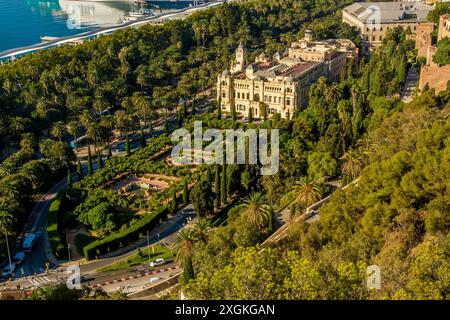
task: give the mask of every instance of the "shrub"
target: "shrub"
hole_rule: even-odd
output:
[[[102,254],[116,250],[133,242],[138,240],[141,234],[144,234],[159,224],[159,220],[166,217],[168,212],[168,207],[164,205],[155,210],[135,223],[125,230],[111,235],[101,240],[96,241],[89,244],[83,249],[84,256],[88,260]]]
[[[48,215],[47,231],[52,250],[56,258],[62,259],[67,257],[67,251],[64,242],[61,238],[61,234],[60,230],[61,226],[60,224],[61,220],[61,208],[63,201],[65,198],[65,190],[60,191],[55,199],[51,204],[49,208]]]

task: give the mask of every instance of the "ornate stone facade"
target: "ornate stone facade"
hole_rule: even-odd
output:
[[[217,97],[222,110],[230,112],[234,106],[236,112],[246,116],[251,112],[254,117],[262,118],[265,114],[269,117],[276,113],[280,114],[282,118],[287,118],[307,104],[308,96],[308,90],[312,83],[322,76],[326,76],[333,81],[338,79],[340,75],[346,68],[348,59],[357,59],[358,51],[354,44],[348,40],[330,40],[314,42],[308,32],[305,38],[293,44],[286,56],[276,52],[271,58],[264,53],[257,56],[254,63],[248,63],[246,49],[240,44],[236,51],[236,57],[232,62],[230,70],[224,70],[217,80]]]

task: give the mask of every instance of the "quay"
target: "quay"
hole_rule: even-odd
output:
[[[34,53],[38,51],[55,47],[67,44],[77,44],[97,38],[102,35],[110,34],[115,31],[130,27],[138,27],[144,24],[150,23],[155,24],[162,24],[169,20],[182,19],[191,14],[199,10],[214,7],[220,5],[227,0],[214,0],[206,3],[169,12],[160,13],[153,16],[127,22],[113,27],[108,27],[100,28],[75,35],[56,38],[57,37],[42,37],[41,39],[43,42],[29,46],[12,49],[0,52],[0,64],[1,64],[13,61],[28,54]],[[234,0],[228,0],[230,2]]]

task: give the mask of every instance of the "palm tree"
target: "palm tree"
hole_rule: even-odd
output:
[[[1,202],[0,203],[0,230],[4,232],[6,241],[7,250],[10,268],[11,268],[11,258],[9,246],[8,235],[8,230],[14,221],[14,217],[11,213],[12,210],[7,203],[3,201]]]
[[[196,238],[204,242],[205,243],[208,241],[209,235],[211,228],[209,220],[203,217],[200,217],[197,222],[194,226],[194,230]]]
[[[362,159],[362,155],[360,149],[354,150],[356,149],[349,149],[340,159],[344,161],[341,167],[342,173],[343,173],[349,176],[352,180],[358,176],[361,172],[364,166],[364,163]]]
[[[87,127],[93,120],[93,119],[89,111],[88,110],[84,110],[79,119],[81,124],[87,129]]]
[[[187,258],[191,258],[193,250],[193,246],[198,239],[195,232],[193,228],[184,228],[179,231],[177,235],[176,244],[175,242],[176,261],[179,263],[184,263]]]
[[[62,137],[64,134],[64,123],[61,121],[59,121],[54,123],[51,129],[51,135],[60,140],[58,141],[62,141]]]
[[[98,123],[93,121],[87,125],[86,132],[86,136],[92,140],[94,144],[94,152],[97,153],[97,143],[102,134],[102,132],[101,128],[98,124]]]
[[[79,126],[80,128],[79,122],[75,120],[71,120],[67,125],[66,128],[69,134],[73,136],[74,138],[76,150],[78,147],[77,141]]]
[[[323,194],[321,187],[317,180],[314,180],[308,177],[302,177],[296,182],[295,189],[297,195],[296,198],[296,202],[306,208],[320,200],[322,198]]]
[[[28,132],[21,135],[20,146],[22,150],[27,150],[25,151],[33,152],[35,144],[34,134],[29,132]]]
[[[244,207],[248,218],[250,222],[254,224],[258,229],[263,229],[267,224],[269,220],[268,216],[267,207],[264,205],[263,196],[261,193],[257,192],[249,195],[244,201]]]
[[[110,115],[106,116],[102,116],[100,119],[99,123],[100,127],[105,129],[103,133],[107,135],[108,144],[110,142],[110,138],[111,136],[112,130],[115,126],[115,124],[114,117]]]
[[[21,197],[22,196],[22,192],[20,184],[17,180],[13,179],[13,175],[10,174],[9,179],[5,179],[2,181],[2,185],[0,190],[2,191],[2,194],[11,199],[17,199]],[[17,177],[17,175],[14,175],[15,176]]]

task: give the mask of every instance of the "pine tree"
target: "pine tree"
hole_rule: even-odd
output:
[[[183,189],[183,203],[186,204],[188,203],[189,199],[189,194],[188,185],[186,180],[184,180]]]
[[[146,140],[144,132],[144,131],[141,127],[140,134],[140,140],[141,146],[143,149],[146,145]]]
[[[92,158],[90,146],[88,146],[88,175],[92,175],[93,173],[93,169]]]
[[[125,148],[127,156],[130,156],[131,154],[129,139],[128,132],[126,135],[125,146]]]
[[[83,178],[83,174],[82,167],[81,163],[79,159],[77,159],[77,177],[78,181],[81,181]]]
[[[68,169],[67,174],[67,185],[69,189],[72,188],[72,183],[73,185],[72,179],[72,175],[70,169]]]
[[[102,158],[100,153],[97,154],[97,159],[98,169],[102,169],[104,167]]]

